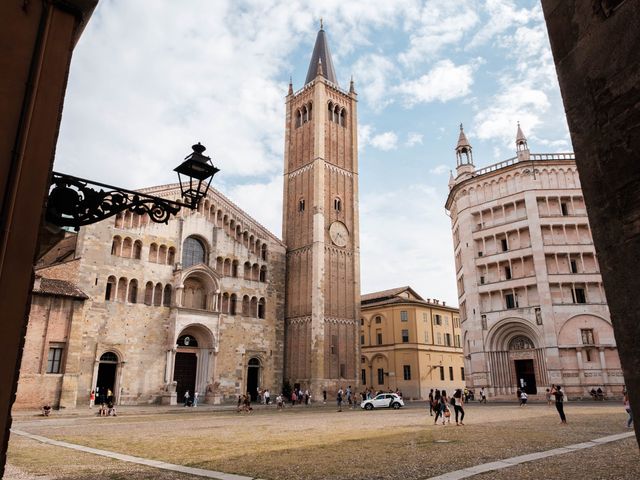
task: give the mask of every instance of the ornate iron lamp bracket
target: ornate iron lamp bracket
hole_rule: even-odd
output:
[[[51,186],[47,204],[46,220],[51,223],[60,227],[73,227],[76,231],[81,226],[95,223],[127,210],[140,215],[148,214],[152,221],[159,223],[167,223],[170,217],[178,213],[183,206],[192,209],[197,208],[197,204],[189,205],[125,189],[64,174],[53,172]],[[105,187],[98,190],[92,187]]]

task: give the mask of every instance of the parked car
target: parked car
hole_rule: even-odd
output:
[[[372,399],[366,400],[361,403],[361,408],[367,410],[371,410],[374,408],[391,408],[398,409],[404,405],[402,398],[398,395],[394,393],[383,393],[378,395]]]

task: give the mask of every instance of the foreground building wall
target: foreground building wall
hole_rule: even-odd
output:
[[[533,394],[542,392],[552,384],[563,384],[568,395],[587,396],[590,389],[600,387],[608,394],[620,395],[624,384],[598,262],[573,154],[530,154],[523,132],[518,128],[516,157],[477,171],[473,164],[472,149],[462,129],[457,148],[458,162],[457,177],[450,180],[450,193],[445,207],[451,214],[460,309],[469,386],[488,387],[492,395],[509,395],[522,388]]]
[[[586,202],[592,222],[594,240],[600,256],[602,271],[634,417],[640,419],[640,333],[635,292],[640,291],[640,281],[634,266],[640,264],[640,229],[637,224],[640,213],[640,152],[639,137],[640,111],[637,107],[640,101],[640,28],[640,9],[637,2],[620,0],[593,2],[570,0],[541,0],[573,145],[575,150]],[[640,443],[640,428],[635,421],[636,437]]]
[[[458,309],[446,306],[445,302],[429,299],[425,300],[408,286],[395,289],[362,295],[362,315],[360,326],[361,361],[360,370],[362,387],[374,390],[400,390],[405,398],[428,399],[429,389],[443,389],[449,392],[465,386],[465,373],[461,343],[461,331]]]

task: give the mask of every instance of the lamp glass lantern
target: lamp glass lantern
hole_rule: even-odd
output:
[[[202,145],[198,143],[192,146],[193,152],[186,157],[182,164],[174,169],[178,174],[182,197],[189,208],[196,209],[201,199],[207,194],[212,178],[220,170],[213,165],[210,157],[203,155],[203,152],[207,149]]]

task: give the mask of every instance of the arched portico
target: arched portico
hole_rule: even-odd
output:
[[[491,382],[490,387],[493,394],[514,394],[518,388],[523,389],[530,394],[536,394],[539,387],[549,384],[543,344],[536,330],[528,321],[518,318],[509,318],[497,323],[489,332],[487,338],[487,346],[488,366]]]
[[[174,347],[168,351],[168,357],[167,361],[171,375],[167,382],[176,382],[177,403],[183,402],[185,392],[188,390],[191,398],[195,392],[199,393],[200,401],[204,402],[208,393],[208,386],[212,383],[215,370],[215,339],[213,333],[206,326],[199,324],[191,324],[182,329],[177,335],[173,343]]]

